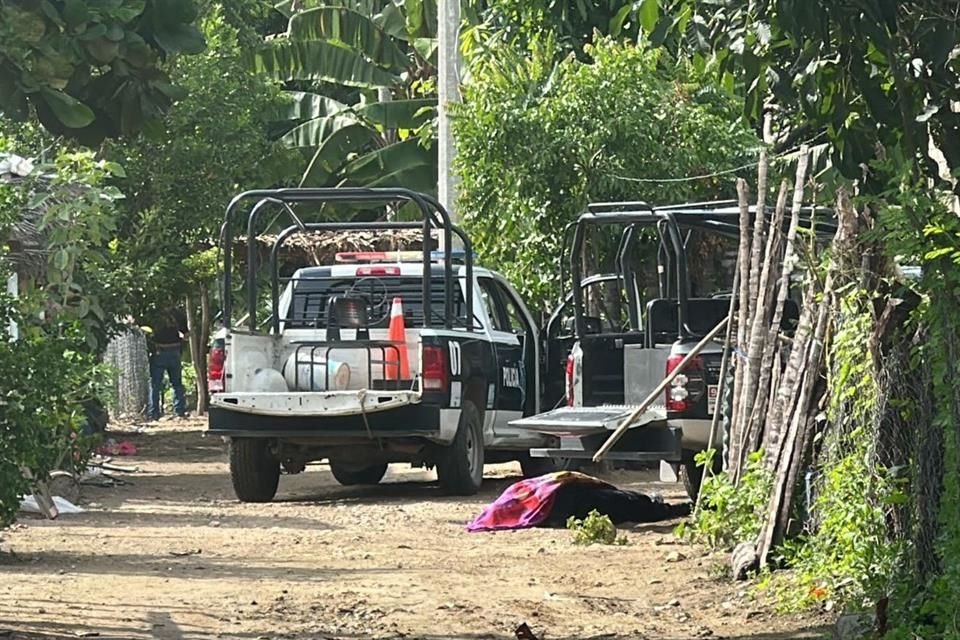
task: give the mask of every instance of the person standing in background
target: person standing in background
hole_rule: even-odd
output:
[[[180,309],[172,309],[164,312],[160,312],[152,324],[144,328],[148,335],[150,374],[150,398],[148,416],[151,420],[159,420],[161,413],[161,391],[165,373],[168,377],[174,392],[174,411],[178,417],[187,417],[186,394],[182,379],[182,366],[181,355],[183,342],[188,334],[186,315]]]

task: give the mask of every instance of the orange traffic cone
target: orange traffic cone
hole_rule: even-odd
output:
[[[385,356],[385,372],[387,379],[398,380],[410,380],[409,362],[407,350],[404,317],[401,297],[394,297],[392,304],[388,335],[388,341],[396,345],[397,349],[387,348]],[[399,351],[399,362],[397,361]]]

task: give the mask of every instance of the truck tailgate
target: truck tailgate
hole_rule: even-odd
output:
[[[563,407],[533,416],[511,421],[509,425],[551,435],[566,435],[579,436],[615,430],[623,420],[633,411],[634,407],[619,405],[609,405],[594,407]],[[661,407],[652,406],[636,419],[632,428],[648,425],[654,422],[666,420],[666,413]]]
[[[215,394],[211,399],[212,406],[237,412],[261,415],[294,417],[303,416],[330,416],[353,415],[383,411],[420,403],[421,395],[417,392],[407,390],[398,391],[348,390],[346,391],[312,392],[244,392]]]

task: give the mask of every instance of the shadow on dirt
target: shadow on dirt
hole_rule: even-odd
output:
[[[284,492],[281,483],[281,494],[273,502],[323,506],[335,504],[353,504],[357,505],[370,504],[384,505],[417,502],[455,503],[460,504],[486,503],[500,494],[507,486],[520,479],[520,476],[508,478],[489,478],[484,480],[481,490],[476,495],[467,497],[446,495],[435,480],[387,482],[369,487],[342,487],[338,486],[324,487],[316,491],[306,490],[302,487],[291,495]]]
[[[143,638],[174,640],[189,638],[193,640],[218,640],[224,638],[240,640],[268,638],[272,640],[366,640],[372,637],[383,640],[514,640],[518,637],[513,634],[477,634],[473,633],[437,634],[406,633],[397,635],[325,633],[320,630],[308,633],[276,635],[268,630],[236,633],[224,632],[219,633],[188,631],[179,628],[166,613],[156,612],[149,615],[150,630],[131,636],[129,629],[99,627],[95,628],[61,623],[44,624],[30,627],[30,632],[13,631],[12,635],[5,635],[0,625],[0,637],[13,640],[74,640],[79,637],[96,637],[102,640],[128,640]],[[761,632],[755,635],[731,636],[712,636],[711,640],[811,640],[831,637],[831,627],[818,626],[798,632],[780,633]],[[607,633],[599,635],[564,636],[545,634],[551,640],[654,640],[699,640],[700,636],[676,634],[649,636],[644,635]]]
[[[66,566],[70,575],[82,575],[164,577],[173,576],[179,579],[194,580],[244,580],[277,579],[296,582],[312,582],[335,581],[345,583],[358,576],[396,573],[396,563],[390,563],[381,567],[369,567],[342,569],[325,569],[309,562],[289,562],[272,559],[257,560],[249,559],[242,563],[233,558],[192,553],[177,546],[177,542],[171,542],[171,552],[167,557],[136,554],[116,554],[98,550],[87,553],[60,551],[47,551],[16,557],[0,566],[0,582],[14,579],[19,572],[28,568],[32,574],[49,574],[52,580],[60,579]],[[442,567],[435,570],[441,573]]]

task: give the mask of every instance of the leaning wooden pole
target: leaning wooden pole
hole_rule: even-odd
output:
[[[770,329],[770,337],[779,335],[783,310],[789,293],[790,279],[796,259],[796,241],[807,173],[810,159],[808,148],[805,144],[801,149],[795,178],[790,220],[778,286],[778,294]],[[770,340],[767,345],[767,350],[764,354],[763,371],[768,369],[777,371],[777,383],[770,387],[767,405],[763,414],[756,413],[755,418],[769,424],[773,418],[773,409],[776,405],[782,374],[779,366],[772,366],[782,349],[779,340]],[[780,435],[773,429],[764,429],[763,447],[768,451]]]
[[[762,421],[753,418],[761,412],[765,414],[764,408],[768,397],[769,369],[763,370],[763,355],[766,350],[771,318],[774,314],[775,292],[773,288],[774,261],[778,260],[782,235],[781,227],[785,213],[789,186],[787,181],[782,181],[776,206],[769,230],[760,278],[756,308],[750,330],[750,338],[747,351],[747,361],[745,387],[754,390],[749,394],[744,406],[743,424],[744,444],[741,455],[754,451],[759,447],[760,433],[763,427]]]
[[[738,178],[737,187],[739,210],[739,242],[737,264],[737,274],[739,278],[739,286],[736,341],[732,348],[736,364],[734,368],[735,372],[732,401],[732,408],[727,436],[728,446],[725,452],[726,467],[735,476],[739,474],[740,443],[740,432],[738,428],[738,420],[740,413],[740,399],[743,382],[742,370],[744,365],[742,349],[746,342],[746,330],[749,319],[749,305],[747,301],[749,294],[750,219],[748,186],[745,180]]]

